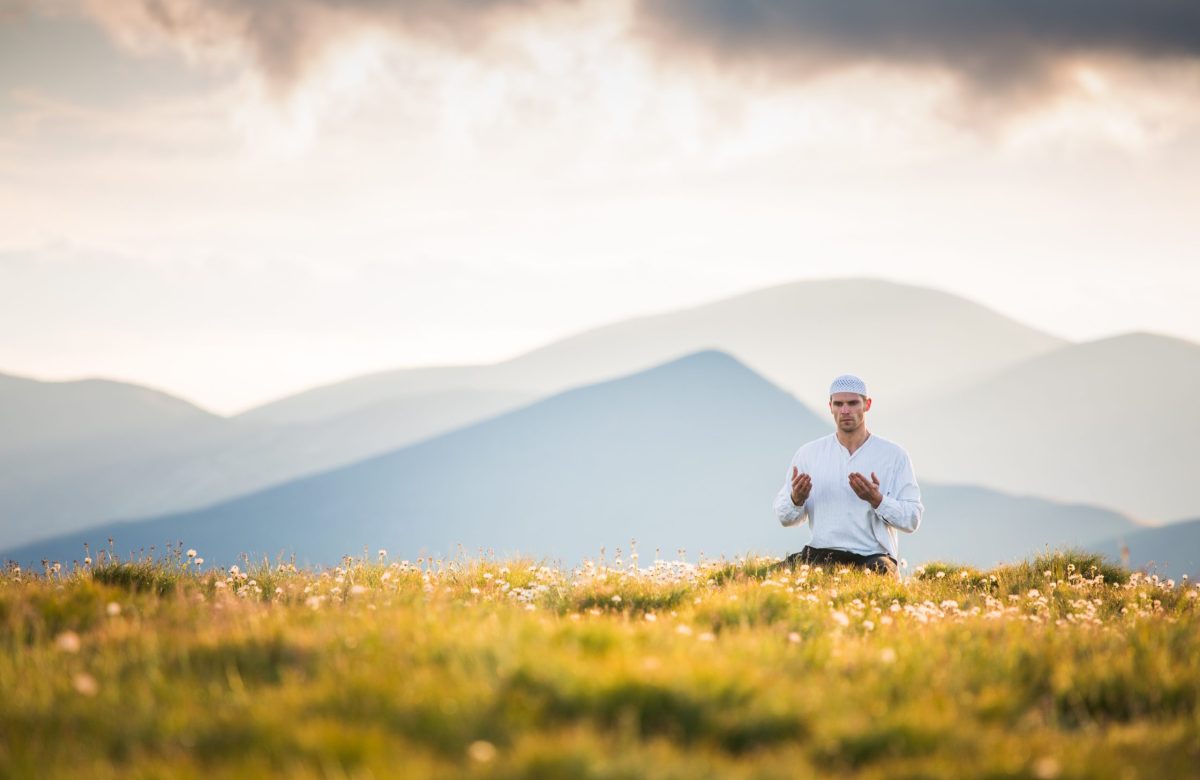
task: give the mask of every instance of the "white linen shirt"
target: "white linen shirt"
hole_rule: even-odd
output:
[[[895,443],[873,434],[851,455],[834,433],[806,444],[797,451],[788,467],[784,485],[776,497],[774,507],[782,526],[792,526],[807,522],[812,532],[811,546],[841,550],[863,555],[886,553],[899,561],[897,531],[911,533],[917,530],[924,511],[910,458],[905,450]],[[877,509],[856,495],[849,485],[849,475],[856,471],[870,480],[873,471],[878,478],[883,499]],[[795,506],[791,498],[791,477],[793,467],[812,476],[812,490],[803,505]]]

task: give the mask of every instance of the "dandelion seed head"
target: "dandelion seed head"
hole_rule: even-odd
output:
[[[81,647],[81,641],[79,636],[76,632],[68,630],[61,633],[55,638],[55,645],[60,651],[68,653],[78,653]]]
[[[1046,756],[1035,761],[1032,767],[1032,772],[1034,776],[1040,780],[1051,780],[1059,776],[1061,769],[1059,762],[1054,757]]]
[[[193,559],[197,557],[198,552],[194,549],[188,549],[186,554],[189,559]]]
[[[122,610],[121,606],[116,602],[109,602],[106,606],[106,614],[110,617],[116,617],[120,615]]]
[[[76,692],[84,696],[91,697],[95,696],[98,692],[98,684],[93,676],[85,672],[81,672],[74,675],[72,679],[72,686]]]
[[[880,661],[885,664],[889,665],[894,663],[897,659],[896,651],[890,647],[885,647],[880,652]]]
[[[468,746],[467,753],[469,758],[474,761],[480,763],[486,763],[496,759],[497,751],[494,745],[490,742],[483,740],[478,740],[473,742]]]
[[[788,642],[795,644],[800,643],[801,637],[798,632],[793,631],[788,634]]]

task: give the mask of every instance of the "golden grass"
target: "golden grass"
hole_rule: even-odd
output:
[[[0,572],[0,777],[593,777],[598,778],[807,777],[1189,777],[1200,764],[1200,624],[1196,586],[1120,571],[1092,556],[1067,551],[986,572],[939,563],[898,580],[845,570],[781,569],[764,560],[612,567],[590,564],[571,572],[523,560],[347,561],[331,571],[306,571],[287,564],[208,572],[180,553],[161,561],[105,561],[73,571]]]

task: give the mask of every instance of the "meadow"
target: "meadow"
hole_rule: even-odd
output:
[[[178,549],[163,557],[119,560],[104,551],[75,567],[48,564],[34,573],[11,564],[0,573],[0,777],[593,778],[1195,778],[1200,759],[1200,590],[1192,583],[1124,571],[1094,556],[1066,550],[985,571],[948,564],[927,565],[897,579],[833,568],[784,569],[765,559],[643,562],[618,554],[569,570],[535,561],[472,556],[394,562],[381,550],[323,571],[265,562],[212,571],[195,552]]]

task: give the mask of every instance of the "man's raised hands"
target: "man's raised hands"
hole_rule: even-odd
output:
[[[856,472],[849,474],[849,484],[858,497],[867,502],[877,509],[882,501],[883,496],[879,488],[880,482],[874,472],[871,473],[871,482],[867,480],[861,473]]]
[[[791,498],[794,505],[799,506],[805,502],[811,493],[812,485],[811,477],[806,473],[800,473],[797,467],[793,466],[791,481]]]

